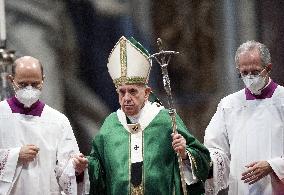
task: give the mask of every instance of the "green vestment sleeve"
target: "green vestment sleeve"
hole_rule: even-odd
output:
[[[103,164],[101,161],[101,159],[99,149],[96,144],[100,145],[100,136],[97,136],[92,142],[92,150],[90,156],[88,156],[89,164],[88,169],[89,167],[89,178],[91,186],[90,187],[90,194],[106,194],[105,187],[105,176],[104,171]]]

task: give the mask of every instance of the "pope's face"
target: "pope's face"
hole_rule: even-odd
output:
[[[117,90],[119,97],[119,101],[121,108],[127,116],[133,116],[139,113],[139,112],[143,107],[145,103],[145,102],[148,98],[151,90],[149,87],[145,87],[144,85],[122,85],[117,88]]]

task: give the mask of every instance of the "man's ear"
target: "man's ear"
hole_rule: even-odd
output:
[[[14,77],[12,75],[8,75],[7,79],[12,83],[13,83]]]
[[[45,79],[45,75],[42,76],[42,81],[46,80]]]
[[[151,91],[151,88],[147,86],[145,90],[145,99],[149,100],[148,99]]]
[[[268,73],[272,70],[272,63],[270,63],[265,67],[267,68],[265,68]]]

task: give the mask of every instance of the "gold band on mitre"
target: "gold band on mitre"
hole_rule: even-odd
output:
[[[114,81],[112,82],[116,85],[114,86],[117,87],[119,86],[129,84],[127,85],[136,84],[147,84],[147,78],[139,77],[121,77],[117,79],[112,80]]]
[[[108,64],[107,64],[110,75],[111,76],[116,87],[127,84],[147,84],[148,82],[151,66],[151,62],[149,59],[149,54],[145,48],[133,38],[129,40],[122,36],[116,44],[112,50],[109,56],[108,60]]]

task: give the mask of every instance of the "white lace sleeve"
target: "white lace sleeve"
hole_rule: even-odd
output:
[[[56,167],[55,172],[58,178],[59,185],[60,185],[63,191],[66,195],[72,195],[77,194],[77,185],[76,181],[75,170],[73,167],[72,159],[70,158],[69,160],[63,161],[59,163],[58,164]]]
[[[228,187],[229,175],[229,164],[230,162],[228,158],[221,151],[215,150],[210,150],[210,154],[213,165],[213,178],[211,179],[207,179],[205,183],[206,193],[206,195],[214,195],[218,194],[219,191]]]
[[[209,149],[211,158],[213,165],[213,179],[208,179],[205,183],[206,193],[207,195],[212,194],[217,194],[220,190],[225,188],[228,186],[230,157],[230,148],[227,131],[226,127],[226,123],[224,110],[222,106],[222,102],[220,102],[214,115],[205,131],[204,145]]]
[[[17,163],[20,150],[20,147],[16,148],[6,149],[0,149],[0,181],[11,182],[12,182],[16,168]]]
[[[84,194],[84,192],[77,192],[78,187],[76,180],[75,170],[73,164],[73,156],[79,154],[79,149],[72,129],[67,118],[66,118],[63,130],[63,135],[59,144],[58,145],[57,160],[57,164],[55,170],[59,185],[61,187],[65,194],[70,195]]]
[[[8,158],[8,157],[10,150],[1,150],[0,155],[0,178],[1,178],[3,177],[7,162]]]
[[[194,170],[193,168],[194,164],[193,159],[190,153],[188,151],[187,153],[189,157],[189,159],[187,160],[182,160],[183,164],[184,170],[183,168],[184,173],[185,181],[187,185],[190,185],[198,182],[198,180],[196,176],[192,170]]]
[[[55,171],[58,176],[59,185],[60,185],[63,191],[66,195],[75,195],[73,194],[83,195],[88,194],[89,190],[89,186],[88,171],[84,171],[84,178],[83,182],[77,183],[76,179],[75,168],[74,170],[72,159],[68,160],[70,161],[61,164],[57,166]]]
[[[14,178],[18,160],[20,150],[20,146],[16,148],[4,149],[0,149],[0,194],[6,194],[10,188],[12,184]]]

